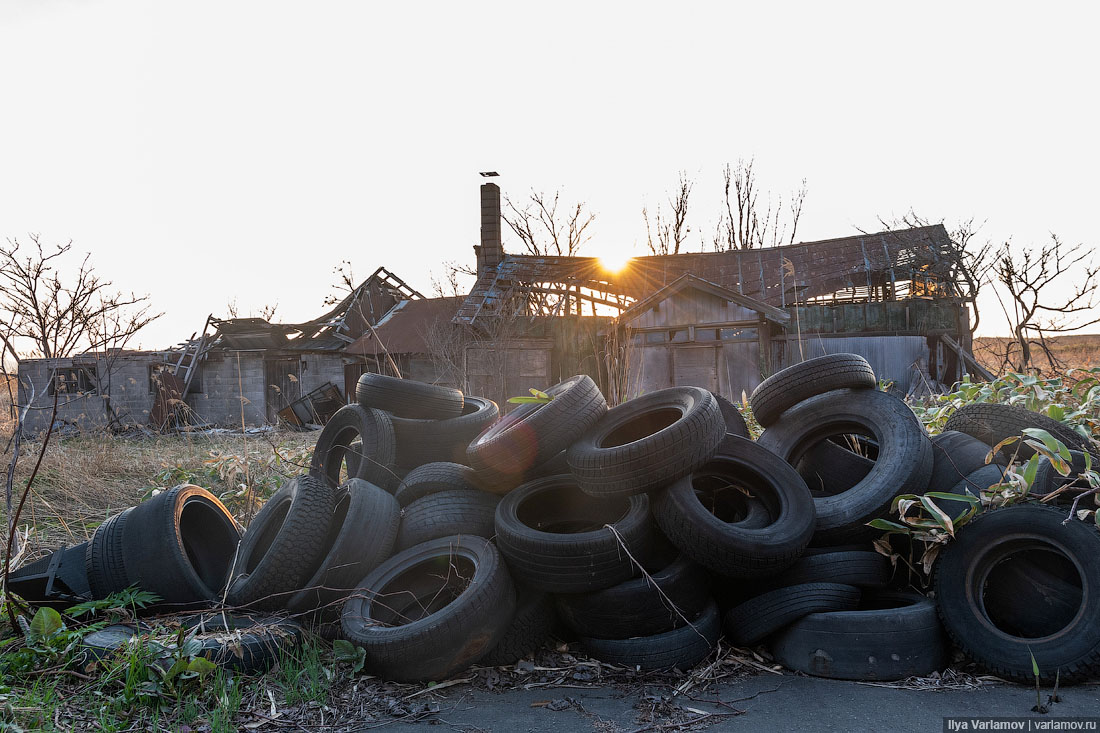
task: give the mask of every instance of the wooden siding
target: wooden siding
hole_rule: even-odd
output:
[[[696,290],[688,289],[660,302],[656,308],[646,310],[624,324],[630,329],[639,329],[738,322],[756,321],[760,318],[757,312],[713,295]]]
[[[499,341],[490,345],[470,345],[465,350],[467,385],[467,393],[492,399],[500,406],[502,413],[515,406],[506,402],[509,397],[527,395],[531,388],[544,389],[555,384],[551,371],[552,342],[548,340],[532,340]]]

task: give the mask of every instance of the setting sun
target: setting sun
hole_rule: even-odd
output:
[[[626,268],[632,258],[629,254],[610,254],[608,255],[603,255],[598,258],[601,267],[610,273],[617,273]]]

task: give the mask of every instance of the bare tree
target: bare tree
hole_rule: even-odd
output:
[[[766,193],[765,205],[760,204],[758,183],[754,170],[754,158],[746,162],[741,158],[734,169],[728,162],[723,170],[724,186],[724,208],[717,227],[713,242],[715,251],[760,248],[794,243],[807,191],[806,179],[802,180],[800,188],[791,194],[784,209],[782,194],[778,195],[773,207],[771,192]]]
[[[694,184],[684,171],[680,171],[678,187],[674,193],[668,197],[668,212],[662,215],[662,206],[658,204],[651,223],[648,208],[643,206],[642,212],[647,234],[647,246],[653,255],[679,254],[691,230],[687,223],[687,217],[691,192]]]
[[[502,217],[512,231],[522,242],[527,254],[541,256],[575,256],[584,244],[592,237],[586,232],[596,217],[583,202],[559,210],[560,200],[560,191],[555,191],[551,197],[547,193],[532,191],[528,199],[519,206],[509,197],[504,197],[508,211]]]
[[[1095,315],[1100,293],[1100,268],[1092,258],[1093,249],[1081,243],[1068,247],[1052,232],[1050,245],[1039,249],[1028,247],[1015,250],[1006,242],[997,253],[993,270],[997,282],[1009,295],[1007,304],[1002,300],[1020,354],[1012,366],[1021,373],[1032,367],[1032,346],[1042,349],[1053,368],[1060,364],[1046,340],[1051,335],[1075,331],[1100,322],[1100,315]],[[1079,314],[1087,314],[1084,320],[1078,320]]]
[[[59,269],[72,249],[72,244],[44,246],[35,233],[29,237],[32,246],[25,246],[15,239],[8,239],[6,245],[0,245],[0,317],[7,330],[0,333],[5,353],[18,363],[23,355],[18,347],[19,343],[28,343],[33,347],[27,355],[51,358],[93,352],[127,339],[163,314],[151,312],[147,297],[110,290],[113,283],[101,279],[95,272],[88,254],[81,260],[72,279],[64,279]]]

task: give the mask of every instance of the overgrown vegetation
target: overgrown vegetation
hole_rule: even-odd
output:
[[[895,519],[878,519],[870,524],[887,535],[875,543],[881,552],[908,563],[910,568],[926,576],[943,545],[953,539],[956,531],[980,512],[1026,501],[1051,502],[1059,492],[1039,497],[1030,494],[1042,460],[1048,460],[1059,475],[1076,479],[1079,484],[1100,493],[1100,474],[1089,453],[1085,453],[1085,470],[1074,474],[1069,450],[1065,444],[1043,429],[1024,429],[1024,435],[1007,438],[990,451],[987,462],[1004,449],[1008,449],[1010,459],[1002,481],[981,490],[979,497],[931,491],[921,495],[908,494],[896,497],[890,510]],[[1000,403],[1020,406],[1072,426],[1078,433],[1100,445],[1100,368],[1069,370],[1064,377],[1047,378],[1011,373],[989,383],[975,383],[965,380],[951,392],[911,406],[931,434],[941,433],[949,417],[963,405],[977,403]],[[1093,492],[1091,506],[1074,504],[1073,518],[1100,523],[1100,495]],[[908,558],[901,557],[889,540],[889,535],[903,535],[920,544],[909,543]],[[964,503],[966,508],[953,514],[945,509],[945,502]]]

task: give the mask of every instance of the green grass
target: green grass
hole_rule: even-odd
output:
[[[285,702],[290,705],[312,702],[324,703],[328,698],[332,675],[332,671],[324,666],[324,661],[327,651],[321,644],[314,640],[307,639],[299,648],[280,652],[279,662],[275,672],[276,681],[283,691]]]

